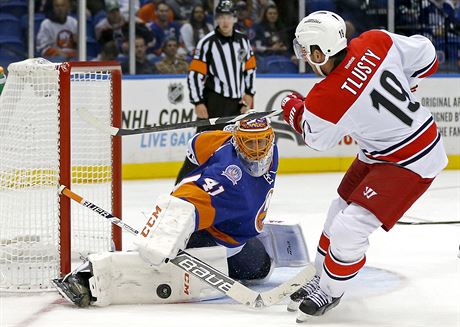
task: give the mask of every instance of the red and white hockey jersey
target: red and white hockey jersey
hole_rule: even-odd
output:
[[[438,65],[435,49],[428,39],[419,35],[408,37],[398,35],[381,30],[370,30],[349,43],[347,56],[325,79],[314,86],[305,99],[305,109],[301,122],[303,137],[307,145],[316,150],[324,150],[335,146],[343,136],[350,135],[358,143],[360,150],[358,156],[360,160],[369,163],[394,163],[411,170],[428,179],[435,176],[447,165],[447,159],[442,140],[430,111],[422,106],[410,91],[423,78],[434,73]]]

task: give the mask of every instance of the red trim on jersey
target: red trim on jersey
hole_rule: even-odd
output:
[[[406,145],[398,150],[388,155],[384,155],[382,156],[366,154],[366,156],[372,159],[385,161],[390,162],[399,162],[407,159],[415,155],[423,150],[435,141],[438,133],[436,125],[434,121],[431,124],[423,133]]]
[[[323,232],[320,238],[318,246],[318,250],[322,251],[323,256],[325,254],[326,254],[329,248],[330,242],[330,240],[327,235]]]
[[[350,263],[342,262],[335,258],[329,250],[326,257],[325,256],[324,266],[331,276],[332,277],[337,277],[337,279],[347,279],[352,277],[364,266],[366,259],[365,255],[360,260]]]
[[[362,34],[357,38],[353,39],[348,46],[348,53],[343,61],[333,71],[326,79],[315,85],[308,95],[305,101],[305,106],[310,112],[323,119],[335,124],[339,121],[358,98],[382,63],[393,43],[391,37],[384,32],[376,30],[372,30]],[[359,62],[371,68],[372,70],[365,81],[359,80],[352,72]],[[357,92],[356,96],[349,91],[340,87],[346,82],[348,77],[357,82],[361,82],[364,84],[358,89],[353,86]],[[380,60],[370,57],[369,58],[376,66],[371,65],[361,59],[368,49],[380,58]],[[347,69],[346,67],[353,58],[354,60]]]
[[[424,78],[433,74],[438,70],[439,62],[437,57],[434,63],[429,70],[417,78]]]

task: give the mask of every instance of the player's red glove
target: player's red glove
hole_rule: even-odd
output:
[[[304,109],[304,99],[298,92],[294,92],[289,94],[282,100],[281,105],[282,110],[283,108],[284,114],[283,112],[284,119],[290,126],[300,134],[303,132],[300,126],[300,119],[303,113]]]

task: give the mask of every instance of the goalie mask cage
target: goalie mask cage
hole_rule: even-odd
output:
[[[79,106],[86,109],[106,124],[121,127],[121,73],[119,64],[111,62],[76,62],[55,64],[39,58],[10,64],[7,83],[0,99],[0,291],[15,292],[51,289],[50,280],[71,271],[71,254],[81,255],[114,249],[121,250],[121,231],[89,210],[58,194],[59,185],[65,185],[113,212],[117,217],[121,217],[121,141],[119,137],[112,137],[86,124],[75,111]]]

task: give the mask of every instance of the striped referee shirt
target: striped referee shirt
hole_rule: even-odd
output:
[[[189,66],[188,83],[190,97],[190,101],[195,104],[204,103],[203,92],[205,88],[209,89],[225,97],[235,99],[240,99],[244,93],[253,95],[255,92],[254,85],[256,62],[250,43],[246,36],[240,32],[235,30],[232,36],[228,37],[224,36],[216,29],[205,36],[199,41],[193,58]]]

